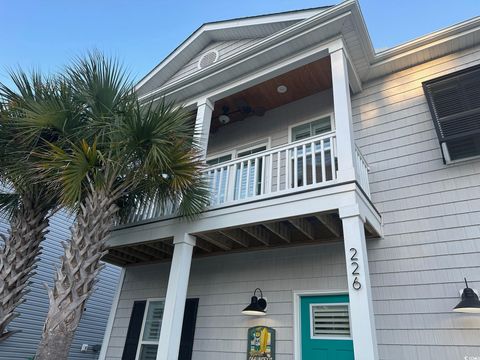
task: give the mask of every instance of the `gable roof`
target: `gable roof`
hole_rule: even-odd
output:
[[[140,96],[164,84],[184,66],[199,54],[212,43],[234,42],[235,41],[261,39],[265,38],[292,25],[324,11],[333,6],[325,6],[320,7],[263,15],[246,17],[212,22],[203,24],[151,71],[136,84],[136,89]]]
[[[165,97],[169,100],[193,103],[201,97],[207,95],[211,96],[219,87],[243,77],[250,77],[253,73],[260,74],[275,66],[276,62],[308,53],[309,62],[328,55],[314,49],[335,39],[341,39],[346,47],[357,83],[356,92],[360,89],[361,83],[464,49],[480,44],[480,16],[382,51],[375,52],[357,0],[346,0],[337,5],[326,7],[217,22],[204,24],[143,79],[138,83],[136,90],[141,101],[147,101]],[[199,57],[212,47],[227,46],[233,42],[240,46],[238,51],[230,53],[207,67],[195,67],[199,62]],[[188,72],[188,65],[194,70]]]

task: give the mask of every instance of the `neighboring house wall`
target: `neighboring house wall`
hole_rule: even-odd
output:
[[[192,360],[209,360],[214,359],[245,360],[247,344],[247,328],[262,324],[275,327],[277,333],[276,360],[291,360],[293,356],[293,297],[292,290],[343,290],[347,290],[345,258],[342,244],[336,244],[308,246],[234,254],[193,260],[188,293],[188,297],[199,298],[199,304]],[[152,265],[132,266],[127,269],[106,357],[109,360],[121,360],[132,307],[134,300],[165,297],[170,263]],[[244,316],[240,313],[248,303],[256,286],[261,288],[268,303],[268,316],[261,318]]]
[[[289,126],[323,115],[329,114],[333,112],[333,97],[331,89],[330,89],[274,109],[265,113],[264,117],[249,117],[242,121],[233,123],[226,126],[220,127],[216,133],[210,135],[208,147],[208,156],[219,154],[241,148],[248,144],[267,139],[271,140],[270,147],[288,144],[288,138]]]
[[[462,359],[467,356],[480,356],[480,317],[455,314],[450,311],[459,301],[459,292],[463,287],[461,282],[466,276],[473,288],[480,288],[480,160],[448,165],[444,165],[437,137],[422,87],[422,82],[480,63],[480,47],[447,56],[391,75],[364,85],[364,90],[353,98],[353,113],[357,144],[370,165],[370,185],[373,202],[382,215],[384,222],[384,238],[367,242],[377,331],[381,359]]]
[[[55,267],[60,264],[59,258],[64,253],[60,242],[68,240],[70,233],[69,229],[73,221],[64,213],[60,213],[51,218],[48,236],[43,243],[43,248],[41,259],[38,263],[37,273],[32,279],[31,290],[26,297],[26,302],[17,309],[22,314],[11,323],[11,329],[21,329],[22,332],[14,335],[6,341],[0,344],[0,360],[25,360],[30,358],[35,354],[41,335],[44,322],[48,309],[48,298],[44,283],[52,285]],[[120,268],[107,264],[100,276],[100,280],[96,286],[96,290],[86,305],[86,311],[83,316],[70,351],[69,360],[82,360],[97,359],[99,353],[80,353],[82,344],[101,345],[110,308],[117,285],[120,272]],[[8,228],[8,223],[0,218],[0,233],[5,234]]]

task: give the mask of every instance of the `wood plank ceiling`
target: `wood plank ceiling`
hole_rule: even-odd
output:
[[[233,228],[228,228],[196,234],[197,244],[194,250],[194,257],[199,257],[226,254],[232,252],[249,251],[307,244],[315,244],[342,240],[343,234],[341,223],[337,213],[322,213],[298,218],[291,218],[265,223]],[[134,264],[139,264],[171,260],[173,252],[172,238],[157,241],[121,247],[111,248],[103,260],[122,266]],[[366,237],[372,237],[376,236],[368,226],[366,226]]]
[[[215,102],[215,106],[212,118],[211,131],[213,132],[221,126],[225,126],[220,123],[219,116],[225,113],[230,117],[230,123],[242,120],[249,116],[262,113],[332,87],[331,66],[330,57],[326,57],[290,71],[222,99]],[[287,91],[284,93],[278,93],[277,88],[281,85],[287,86]]]

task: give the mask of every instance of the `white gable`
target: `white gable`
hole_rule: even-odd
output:
[[[218,52],[218,61],[228,58],[244,50],[258,42],[303,20],[327,10],[330,7],[322,7],[313,9],[231,20],[206,24],[201,27],[163,61],[149,74],[137,84],[137,92],[141,96],[164,85],[172,83],[180,79],[193,74],[199,70],[198,61],[209,50],[214,50]]]

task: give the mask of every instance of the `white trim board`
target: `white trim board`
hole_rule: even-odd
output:
[[[123,287],[125,277],[126,269],[124,266],[121,270],[119,280],[115,294],[112,303],[110,312],[106,326],[100,353],[98,359],[101,360],[105,360],[109,344],[114,322],[119,303],[120,299],[121,292]]]

